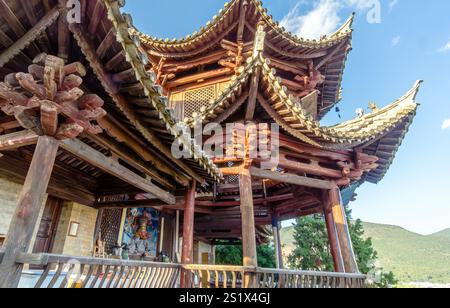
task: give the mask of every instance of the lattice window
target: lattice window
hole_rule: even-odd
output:
[[[206,87],[200,89],[189,91],[185,93],[184,102],[184,109],[185,117],[191,117],[193,113],[200,113],[200,111],[203,106],[208,107],[212,99],[215,99],[216,95],[216,86],[210,86]]]
[[[100,230],[101,230],[101,237],[105,244],[105,250],[107,254],[112,254],[113,247],[117,246],[118,242],[118,238],[120,233],[120,229],[122,218],[122,213],[123,213],[122,209],[107,209],[103,211]]]
[[[230,176],[225,176],[225,184],[238,184],[239,182],[239,176],[237,175],[228,175]]]

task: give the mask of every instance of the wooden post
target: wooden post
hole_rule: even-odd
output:
[[[184,212],[183,233],[182,261],[182,265],[193,264],[194,257],[193,255],[194,239],[194,226],[195,208],[196,186],[196,181],[194,180],[191,186],[187,191],[185,197],[185,208]],[[190,287],[190,280],[186,273],[187,272],[182,272],[181,279],[181,288]]]
[[[252,181],[250,171],[244,168],[239,176],[239,181],[241,204],[242,228],[243,256],[243,265],[246,267],[257,267],[258,265],[257,261],[256,238],[255,225],[253,201]],[[245,278],[244,287],[249,288],[256,286],[256,282],[253,275],[250,272]]]
[[[277,269],[283,269],[284,265],[283,266],[283,261],[281,245],[280,228],[279,222],[277,218],[273,218],[272,224],[274,240],[275,252],[275,256]]]
[[[21,192],[19,196],[19,201],[12,220],[10,226],[5,244],[5,252],[3,260],[0,266],[0,288],[14,288],[18,287],[23,267],[23,264],[17,264],[16,259],[19,254],[28,252],[32,240],[35,227],[38,222],[39,214],[52,172],[56,157],[59,145],[58,141],[52,137],[43,136],[39,138],[27,176]]]
[[[180,241],[179,231],[180,223],[180,211],[176,211],[176,215],[175,230],[175,239],[174,243],[175,249],[174,248],[175,256],[175,257],[178,263],[180,260],[180,249],[179,245]]]
[[[160,221],[160,230],[159,247],[159,254],[161,255],[165,252],[164,249],[164,245],[165,227],[165,219],[163,216]]]
[[[339,187],[335,186],[329,193],[330,204],[332,212],[332,216],[336,227],[337,235],[345,269],[345,273],[357,273],[359,272],[351,240],[344,206],[343,205]]]
[[[333,216],[331,204],[328,197],[328,194],[324,194],[324,213],[327,229],[330,247],[331,254],[333,258],[335,272],[341,273],[345,273],[345,267],[343,261],[341,250],[339,244],[339,239],[337,233],[335,222]]]

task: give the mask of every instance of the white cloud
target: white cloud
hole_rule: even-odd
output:
[[[450,40],[449,42],[438,50],[438,52],[442,53],[446,52],[450,52]]]
[[[401,41],[401,37],[399,36],[397,36],[393,38],[391,43],[393,47],[395,47],[399,45]]]
[[[350,9],[359,11],[363,11],[371,9],[376,5],[378,0],[314,0],[313,8],[308,12],[302,13],[300,7],[306,2],[299,0],[295,7],[281,20],[281,25],[291,32],[305,38],[316,39],[332,33],[344,22],[340,15],[342,9]]]
[[[295,6],[281,22],[282,25],[288,30],[302,37],[309,38],[318,38],[322,35],[332,33],[337,28],[341,21],[338,12],[341,6],[339,1],[331,0],[320,0],[310,12],[305,15],[301,15],[300,10],[300,2]]]
[[[450,129],[450,119],[448,119],[444,121],[442,125],[442,129],[445,130]]]

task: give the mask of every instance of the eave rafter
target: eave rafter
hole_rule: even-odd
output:
[[[420,87],[421,82],[417,82],[411,90],[401,98],[384,108],[376,110],[372,113],[335,126],[327,127],[322,126],[304,109],[305,99],[300,99],[290,93],[288,89],[277,75],[276,70],[272,69],[270,61],[260,53],[249,59],[247,65],[239,76],[233,78],[231,83],[222,91],[217,100],[211,103],[209,107],[203,108],[199,118],[204,122],[211,122],[220,117],[239,96],[245,86],[249,86],[251,77],[261,69],[261,82],[263,91],[258,94],[258,102],[265,110],[282,128],[295,137],[306,143],[319,147],[333,149],[346,149],[358,147],[381,137],[386,133],[394,129],[406,119],[415,114],[418,105],[414,102]],[[193,125],[196,119],[185,119],[187,123]],[[232,109],[236,111],[237,107]]]
[[[146,57],[138,51],[138,47],[135,45],[136,41],[131,39],[128,33],[131,21],[127,16],[120,13],[119,4],[115,1],[103,1],[107,12],[107,16],[115,28],[115,35],[116,39],[122,46],[125,52],[125,58],[131,65],[138,81],[142,86],[143,90],[148,98],[149,107],[155,108],[161,120],[165,125],[168,131],[192,153],[201,166],[210,173],[213,178],[220,178],[218,171],[209,159],[202,153],[200,148],[193,143],[193,140],[186,140],[185,136],[180,134],[182,130],[178,127],[173,115],[167,108],[166,103],[160,96],[153,82],[151,77],[145,70]],[[169,158],[172,158],[171,153],[145,126],[128,106],[125,99],[118,100],[121,96],[117,87],[112,80],[103,77],[108,77],[103,67],[96,64],[101,62],[96,55],[95,49],[89,44],[89,40],[85,39],[82,31],[75,25],[71,24],[69,27],[82,48],[83,53],[84,53],[93,66],[95,72],[100,78],[104,87],[113,99],[120,109],[149,142],[153,144]],[[191,176],[197,179],[200,183],[204,183],[204,179],[199,176],[180,160],[173,160],[174,163]]]
[[[53,24],[58,18],[61,12],[61,8],[55,7],[42,18],[37,24],[18,40],[0,55],[0,67],[2,67],[6,64],[12,59],[20,53],[28,46],[31,44],[43,34],[47,28]]]

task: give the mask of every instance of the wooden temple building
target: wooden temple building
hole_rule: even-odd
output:
[[[370,112],[338,125],[324,128],[319,121],[341,101],[341,84],[347,56],[351,49],[353,16],[334,33],[317,40],[305,40],[289,33],[273,20],[259,0],[231,0],[206,26],[182,39],[158,39],[140,32],[133,26],[132,17],[121,12],[124,0],[0,0],[0,217],[0,239],[3,243],[0,253],[0,287],[17,287],[28,269],[41,269],[36,287],[174,287],[178,286],[255,287],[362,287],[366,278],[359,273],[349,234],[341,192],[368,182],[377,184],[386,174],[414,118],[418,105],[415,101],[420,81],[400,99],[383,108],[370,104]],[[313,214],[324,214],[336,273],[315,273],[283,270],[279,241],[279,222]],[[243,244],[244,261],[241,267],[214,266],[214,244]],[[279,270],[257,268],[256,245],[267,241],[274,234]],[[212,124],[224,128],[223,134],[186,133],[198,125]],[[210,143],[226,152],[226,156],[212,155],[203,148]],[[129,251],[127,261],[117,251],[126,237]],[[256,154],[262,145],[268,146],[271,157]],[[173,148],[184,150],[188,154],[178,158]],[[81,265],[75,278],[73,261]],[[229,123],[235,124],[231,131],[224,129]],[[269,164],[276,157],[276,165]]]

